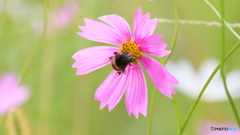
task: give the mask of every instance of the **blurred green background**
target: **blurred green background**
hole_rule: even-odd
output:
[[[48,2],[47,21],[47,33],[40,47],[37,51],[23,79],[22,84],[27,85],[31,88],[32,95],[29,101],[22,106],[29,121],[33,135],[143,135],[147,134],[147,125],[148,117],[140,116],[138,120],[133,116],[128,117],[126,109],[124,96],[116,107],[109,113],[106,106],[103,110],[99,110],[100,102],[93,100],[95,91],[112,69],[111,64],[105,67],[85,75],[79,76],[75,75],[76,70],[70,66],[75,62],[71,57],[74,53],[84,48],[106,44],[86,40],[75,33],[80,31],[77,26],[85,25],[83,18],[87,18],[96,19],[100,16],[112,14],[118,14],[127,20],[132,28],[133,17],[134,13],[139,7],[143,7],[143,13],[150,12],[152,18],[157,18],[174,19],[172,2],[168,0],[156,0],[152,1],[142,0],[81,0],[77,1],[57,0],[52,0]],[[7,72],[11,72],[20,73],[21,68],[33,46],[40,36],[43,26],[43,0],[0,0],[0,74]],[[221,28],[214,26],[179,24],[179,31],[176,48],[170,60],[177,60],[181,58],[191,61],[197,69],[201,62],[209,57],[220,59],[221,54]],[[199,124],[202,120],[209,119],[216,122],[230,121],[235,122],[235,118],[229,103],[227,102],[206,103],[200,102],[185,129],[184,135],[190,135],[197,134],[197,129]],[[172,135],[177,134],[177,120],[172,100],[158,92],[154,108],[153,121],[153,135]],[[220,21],[209,7],[201,0],[181,0],[177,1],[179,19],[189,20]],[[225,1],[225,18],[228,22],[235,23],[240,22],[239,9],[240,0],[232,0],[230,1]],[[154,33],[164,35],[163,41],[170,45],[173,37],[174,23],[159,23]],[[194,101],[193,100],[177,91],[176,99],[179,105],[182,117],[184,119]],[[229,59],[226,63],[226,72],[239,68],[240,49],[238,49]],[[230,50],[238,40],[226,29],[226,51]],[[147,74],[147,79],[149,104],[154,87]],[[220,0],[211,0],[211,3],[218,9],[220,9]],[[238,110],[240,113],[240,98],[234,100]],[[0,126],[0,135],[5,135],[5,126]],[[236,32],[240,34],[240,29],[235,27]],[[7,2],[5,12],[4,9],[5,2]],[[64,17],[68,19],[60,19]]]

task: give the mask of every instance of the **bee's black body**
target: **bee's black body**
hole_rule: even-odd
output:
[[[116,71],[120,71],[118,73],[120,74],[125,72],[125,68],[129,65],[132,65],[130,64],[132,61],[133,55],[131,53],[125,52],[121,54],[117,52],[115,52],[113,53],[117,56],[113,57],[110,58],[112,63],[112,66]]]

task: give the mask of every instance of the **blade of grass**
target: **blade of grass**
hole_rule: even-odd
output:
[[[32,49],[24,63],[22,69],[21,69],[19,77],[20,81],[22,81],[22,79],[24,76],[34,55],[38,49],[45,36],[46,32],[47,20],[47,10],[48,0],[44,0],[43,7],[43,20],[44,24],[42,33],[38,40],[37,41],[34,45]],[[16,117],[18,118],[18,122],[20,125],[22,133],[26,134],[27,135],[31,135],[31,131],[29,126],[28,121],[26,117],[22,117],[25,116],[24,112],[22,109],[20,113],[19,110],[22,108],[18,108],[17,112],[15,113],[17,113]]]
[[[178,127],[177,125],[178,129],[178,134],[180,132],[182,121],[180,112],[177,102],[175,98],[175,95],[171,95],[173,96],[173,101],[176,113],[178,121]]]
[[[178,23],[179,25],[178,20],[178,12],[176,2],[175,0],[172,0],[172,2],[174,10],[175,21],[174,26],[174,33],[172,43],[170,49],[172,52],[168,55],[166,59],[163,63],[164,66],[170,58],[172,54],[173,50],[174,51],[177,39],[178,33]]]
[[[228,24],[222,17],[214,7],[208,0],[204,0],[205,3],[211,8],[221,21],[223,21],[223,22],[228,29],[230,30],[232,34],[238,38],[239,41],[240,39],[240,37]]]
[[[29,65],[34,55],[38,49],[45,36],[46,32],[47,24],[47,8],[48,0],[44,0],[44,5],[43,3],[44,8],[43,13],[44,11],[43,16],[43,22],[44,22],[43,26],[43,30],[41,35],[34,45],[27,58],[22,68],[19,76],[20,80],[21,81],[26,72]]]
[[[3,37],[3,33],[5,21],[5,15],[7,4],[7,0],[5,0],[5,3],[3,5],[3,11],[1,12],[3,12],[1,20],[0,29],[0,51],[1,49],[1,48],[3,45],[2,41]]]
[[[153,115],[153,111],[155,103],[157,90],[158,89],[154,88],[153,91],[151,98],[150,106],[149,115],[148,124],[147,131],[147,135],[151,135],[152,133],[152,125]]]
[[[220,70],[222,78],[223,84],[224,84],[224,88],[228,98],[230,104],[233,110],[238,126],[240,127],[240,121],[239,114],[232,98],[230,93],[229,92],[227,85],[227,81],[225,76],[224,67],[224,62],[225,46],[225,34],[224,19],[223,21],[224,17],[224,0],[221,0],[221,11],[222,19],[221,23],[222,21],[221,32],[221,37],[222,41],[221,45],[222,49],[221,58],[223,62],[222,63],[221,69]]]
[[[183,132],[191,116],[195,109],[203,94],[208,85],[214,76],[221,66],[223,62],[225,62],[232,54],[240,45],[240,40],[226,55],[224,58],[224,61],[221,61],[214,70],[211,74],[207,81],[203,87],[201,91],[196,100],[189,111],[184,121],[180,131],[179,134],[181,135]]]

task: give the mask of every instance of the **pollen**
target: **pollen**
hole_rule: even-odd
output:
[[[128,41],[124,43],[123,43],[121,47],[120,48],[120,52],[122,53],[127,52],[132,54],[133,56],[133,60],[132,58],[133,63],[135,63],[139,62],[139,59],[142,54],[142,52],[140,50],[139,45],[135,44],[134,41]]]

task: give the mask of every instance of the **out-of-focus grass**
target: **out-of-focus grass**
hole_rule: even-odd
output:
[[[79,5],[79,10],[73,20],[64,29],[59,29],[49,26],[49,32],[40,47],[33,59],[26,75],[23,79],[22,83],[28,85],[32,91],[32,96],[30,100],[22,106],[27,116],[34,135],[117,135],[133,135],[137,134],[142,135],[146,135],[147,123],[147,118],[141,116],[138,120],[132,116],[128,117],[126,110],[124,97],[116,107],[109,113],[107,107],[99,111],[99,101],[93,101],[95,91],[112,69],[110,65],[88,74],[80,76],[75,75],[76,69],[70,68],[74,61],[71,57],[74,53],[84,48],[106,44],[89,41],[77,35],[76,32],[80,31],[77,26],[84,25],[83,18],[97,19],[97,17],[110,14],[116,14],[120,15],[124,18],[132,25],[133,16],[136,9],[142,6],[144,13],[150,12],[152,18],[162,18],[173,19],[173,11],[170,1],[164,0],[147,1],[143,0],[134,0],[130,1],[126,0],[118,1],[104,0],[100,1],[92,0],[83,0],[75,2]],[[38,38],[41,31],[42,15],[42,1],[17,0],[8,0],[0,52],[0,73],[7,72],[14,72],[19,73],[26,58],[31,49]],[[189,59],[197,68],[202,61],[209,57],[220,58],[220,28],[213,26],[211,27],[179,24],[179,34],[175,51],[171,59],[175,60],[181,58]],[[196,129],[199,122],[205,119],[212,119],[216,121],[234,121],[234,117],[228,102],[222,102],[218,103],[200,103],[194,113],[185,130],[185,134],[196,134]],[[153,134],[177,134],[177,120],[172,101],[158,92],[154,111],[153,130]],[[212,11],[201,0],[193,1],[186,1],[177,1],[180,19],[212,21],[218,19]],[[238,7],[240,1],[236,1],[226,2],[226,20],[233,23],[240,22],[240,18],[236,17],[236,13],[240,12]],[[158,24],[155,34],[159,34],[164,35],[164,42],[170,44],[172,39],[174,24]],[[193,102],[193,100],[178,92],[176,98],[179,105],[182,116],[184,118]],[[234,69],[239,68],[240,64],[237,59],[240,55],[240,50],[237,50],[233,55],[226,63],[227,71]],[[49,1],[48,14],[48,23],[52,19],[51,14],[65,4],[67,1],[58,1]],[[226,50],[228,50],[238,41],[230,32],[226,30]],[[146,74],[148,84],[148,95],[152,95],[153,85]],[[219,9],[219,1],[216,0],[211,2]],[[4,0],[2,0],[0,14],[1,20],[3,15],[2,12]],[[0,127],[0,135],[5,134],[4,127]],[[238,104],[240,99],[234,99],[239,110]],[[235,30],[240,33],[239,27]]]

